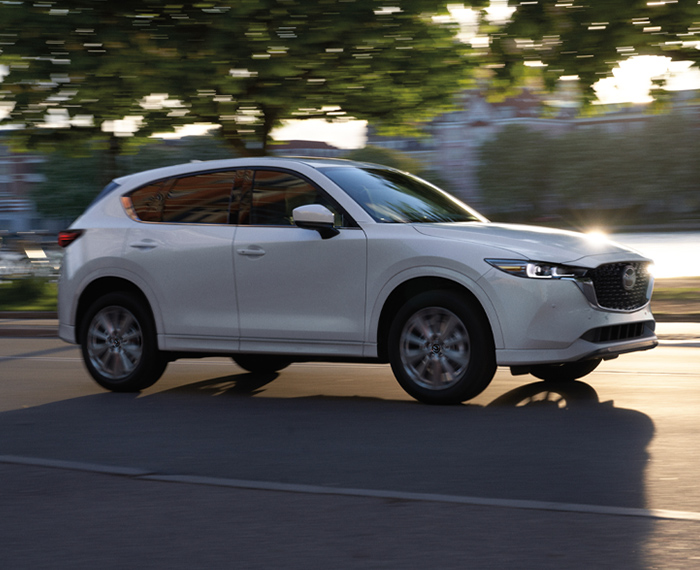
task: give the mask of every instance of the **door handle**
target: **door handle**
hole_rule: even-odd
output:
[[[145,251],[153,249],[157,247],[157,242],[150,240],[145,240],[141,242],[133,243],[129,244],[129,247]]]
[[[238,254],[248,257],[260,257],[265,254],[265,250],[258,246],[253,246],[249,248],[241,248],[237,250]]]

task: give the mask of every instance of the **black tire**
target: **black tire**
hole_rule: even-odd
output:
[[[430,404],[457,404],[473,398],[482,392],[491,382],[496,370],[495,350],[491,329],[483,314],[456,293],[449,291],[435,291],[420,294],[407,301],[395,316],[390,328],[388,341],[389,357],[392,369],[399,383],[406,392],[419,401]]]
[[[531,367],[530,372],[535,377],[548,382],[570,382],[586,376],[595,370],[600,363],[602,359],[592,359],[583,361],[558,364],[554,364],[536,365]]]
[[[117,292],[104,295],[93,303],[83,317],[80,328],[80,341],[84,363],[93,379],[104,388],[116,392],[137,392],[154,384],[162,375],[167,365],[167,361],[157,346],[155,326],[150,312],[143,302],[132,295]]]
[[[240,367],[249,372],[255,374],[269,374],[277,372],[289,366],[293,361],[287,357],[278,355],[254,354],[238,354],[232,357],[233,361]]]

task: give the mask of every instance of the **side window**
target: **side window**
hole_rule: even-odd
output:
[[[162,221],[168,223],[228,224],[228,217],[231,193],[233,187],[234,171],[208,173],[176,179],[167,194],[163,211]]]
[[[343,226],[343,217],[340,209],[333,200],[311,183],[296,175],[288,172],[278,171],[257,170],[254,174],[252,189],[250,196],[250,208],[249,225],[293,226],[293,220],[292,212],[297,207],[310,204],[321,204],[329,208],[336,216],[336,225]],[[247,223],[241,218],[240,223]],[[245,199],[245,193],[241,196]]]
[[[139,189],[130,194],[131,206],[135,215],[139,220],[149,222],[177,223],[228,224],[231,195],[235,171],[215,172],[165,180]]]
[[[246,225],[250,224],[250,216],[252,189],[254,174],[254,170],[237,170],[235,174],[235,181],[231,206],[231,211],[230,224]]]
[[[130,198],[134,214],[139,220],[149,222],[160,222],[162,217],[163,206],[167,189],[171,181],[161,181],[161,182],[143,187],[131,193]]]

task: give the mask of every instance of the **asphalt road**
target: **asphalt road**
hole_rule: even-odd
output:
[[[432,407],[416,403],[404,394],[385,365],[296,364],[276,376],[257,381],[224,358],[172,362],[161,381],[140,395],[111,394],[100,389],[85,373],[76,348],[51,338],[1,338],[0,353],[0,568],[700,568],[700,452],[700,348],[668,344],[649,352],[628,355],[604,364],[584,381],[554,390],[528,376],[514,377],[502,369],[482,396],[460,407]]]

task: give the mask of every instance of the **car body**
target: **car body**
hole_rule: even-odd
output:
[[[585,375],[601,361],[628,352],[653,348],[657,343],[649,303],[653,286],[649,259],[624,247],[577,233],[539,227],[492,223],[450,195],[409,174],[376,165],[339,160],[263,157],[183,164],[135,174],[114,180],[58,240],[66,247],[59,285],[59,336],[66,341],[81,344],[87,368],[98,382],[111,390],[141,390],[156,381],[170,359],[225,354],[252,372],[272,372],[298,360],[389,361],[401,385],[419,401],[453,404],[474,397],[488,385],[497,366],[510,366],[514,374],[531,372],[544,380],[571,379]]]

